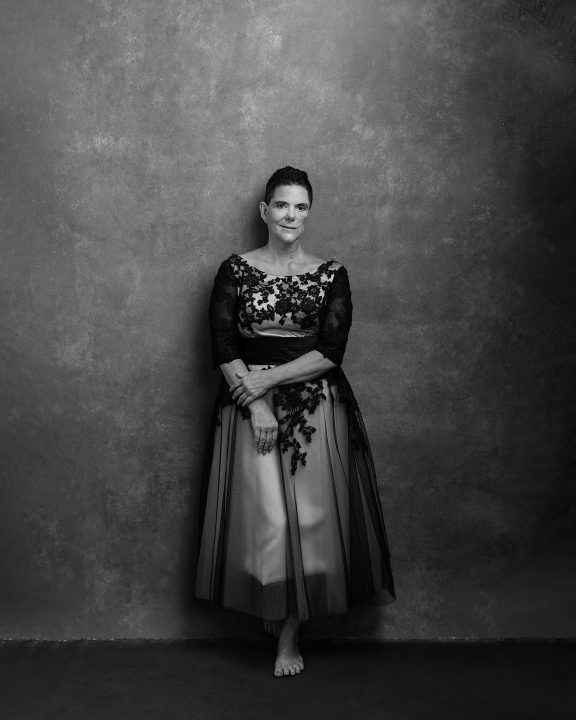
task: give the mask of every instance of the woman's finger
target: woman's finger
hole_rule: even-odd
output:
[[[277,427],[270,430],[270,452],[276,443],[278,435],[278,431]]]
[[[268,431],[263,432],[262,453],[265,455],[269,448],[268,435]]]
[[[264,454],[269,453],[271,450],[274,443],[273,436],[273,432],[272,430],[268,430],[266,434],[266,439],[264,449]]]
[[[265,436],[265,431],[263,430],[260,435],[258,445],[258,451],[259,453],[263,453],[265,445],[266,435]]]
[[[241,386],[237,388],[236,389],[232,394],[233,399],[237,399],[244,391],[244,390],[243,386]]]
[[[274,428],[272,431],[272,444],[276,443],[278,436],[278,428]]]

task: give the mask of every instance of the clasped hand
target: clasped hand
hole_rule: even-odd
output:
[[[239,379],[232,384],[230,388],[234,402],[240,406],[247,406],[255,400],[263,396],[272,386],[266,371],[258,370],[253,370],[242,373],[237,371],[236,375]]]

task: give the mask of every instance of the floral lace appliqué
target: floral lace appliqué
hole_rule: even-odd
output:
[[[305,465],[307,453],[302,451],[302,445],[295,436],[295,430],[299,431],[308,443],[312,441],[312,436],[317,430],[307,422],[306,413],[311,416],[318,407],[322,399],[326,401],[321,378],[313,381],[293,384],[276,388],[274,394],[275,406],[284,413],[279,416],[279,428],[278,443],[281,451],[285,453],[292,450],[291,463],[291,474],[295,475],[298,464]]]

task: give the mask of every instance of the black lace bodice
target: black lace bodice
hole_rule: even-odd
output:
[[[316,270],[303,274],[288,276],[269,275],[253,267],[239,255],[232,255],[221,264],[215,279],[210,306],[210,318],[213,361],[215,367],[240,357],[238,346],[238,337],[287,336],[313,335],[317,337],[317,350],[337,365],[342,362],[352,318],[352,303],[348,277],[345,267],[332,260],[322,263]]]
[[[239,342],[240,337],[289,337],[315,336],[317,340],[316,349],[337,366],[335,371],[329,371],[324,377],[331,383],[339,385],[343,401],[355,402],[346,380],[339,370],[343,359],[352,319],[352,300],[346,268],[333,260],[327,260],[311,272],[289,276],[273,276],[253,267],[241,256],[234,254],[222,262],[215,278],[209,309],[213,363],[215,367],[241,357]],[[306,414],[312,414],[324,397],[322,377],[315,380],[276,387],[274,391],[275,403],[279,413],[279,445],[283,453],[292,450],[292,473],[299,462],[305,464],[306,455],[294,434],[297,428],[309,443],[315,430],[307,421]],[[220,395],[221,406],[232,401],[224,383]]]

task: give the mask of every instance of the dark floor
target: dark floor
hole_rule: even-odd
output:
[[[272,676],[273,641],[255,642],[192,642],[170,643],[140,642],[0,643],[0,720],[151,719],[247,719],[351,720],[428,718],[468,720],[576,718],[576,643],[557,641],[519,641],[468,643],[386,643],[382,644],[309,642],[303,645],[306,669],[300,677],[276,679]]]

